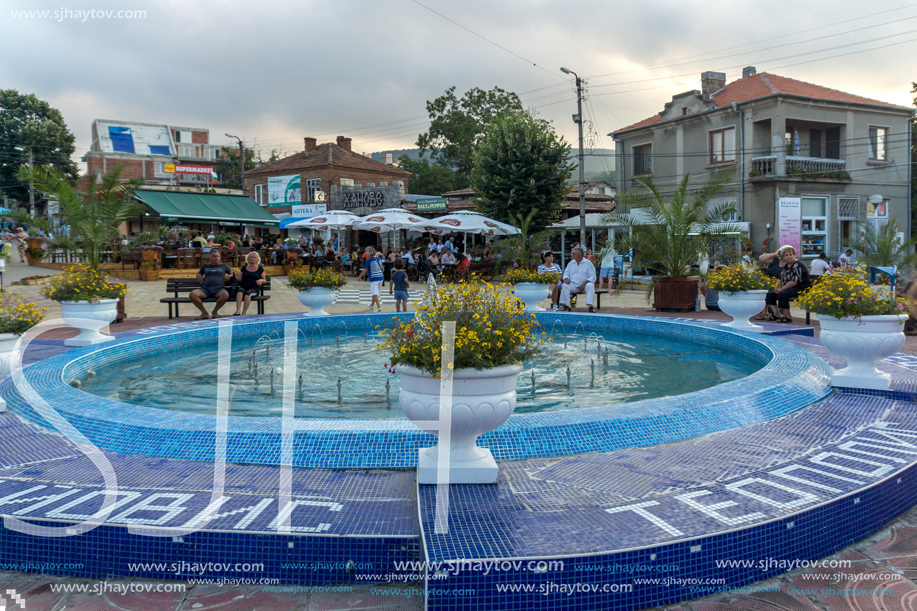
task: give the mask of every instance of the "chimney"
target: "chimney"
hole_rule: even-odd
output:
[[[337,145],[342,148],[348,152],[351,152],[351,146],[352,140],[351,138],[347,138],[343,136],[337,136]]]
[[[725,73],[708,71],[701,74],[702,94],[707,97],[725,87],[726,81],[726,77]]]
[[[305,154],[315,150],[317,145],[317,139],[313,137],[304,137],[304,148]]]
[[[753,66],[748,66],[743,69],[742,74],[742,78],[748,78],[748,77],[756,75],[756,68]]]
[[[386,153],[386,159],[385,163],[388,165],[392,165],[393,163],[393,153]]]

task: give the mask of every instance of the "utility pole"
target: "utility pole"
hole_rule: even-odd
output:
[[[241,184],[241,188],[244,195],[245,185],[245,174],[244,170],[245,160],[245,154],[244,149],[243,142],[240,137],[235,136],[225,133],[226,137],[237,139],[239,146],[240,168]]]
[[[578,112],[573,117],[574,122],[578,124],[579,148],[579,200],[580,222],[580,244],[585,253],[586,246],[585,194],[584,161],[584,148],[583,125],[582,109],[583,91],[583,80],[574,72],[562,66],[561,71],[567,74],[573,74],[576,80],[577,96],[577,104]]]

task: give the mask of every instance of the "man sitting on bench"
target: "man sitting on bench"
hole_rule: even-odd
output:
[[[585,293],[588,312],[595,312],[595,289],[596,273],[593,263],[589,260],[584,258],[584,249],[578,245],[572,252],[573,259],[569,262],[564,272],[559,301],[562,311],[571,312],[570,300],[572,294]]]
[[[229,294],[225,287],[225,283],[233,274],[232,268],[221,262],[221,256],[219,250],[212,250],[210,254],[210,262],[203,264],[197,275],[197,280],[201,284],[201,288],[193,290],[189,295],[191,302],[200,310],[201,314],[196,320],[205,320],[218,317],[217,311],[229,300]],[[216,305],[209,314],[203,304],[203,300],[209,298],[216,298]]]

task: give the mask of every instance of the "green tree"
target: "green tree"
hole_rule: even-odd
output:
[[[436,196],[458,188],[458,177],[456,172],[444,166],[435,163],[431,164],[429,160],[424,158],[414,160],[404,154],[399,160],[399,168],[411,173],[410,187],[411,193],[418,194]]]
[[[525,215],[521,213],[510,215],[510,223],[519,229],[521,233],[503,238],[498,245],[505,254],[502,258],[506,261],[512,260],[521,267],[530,268],[536,268],[540,262],[540,252],[545,248],[550,231],[533,231],[534,223],[539,211],[532,209]]]
[[[917,268],[917,252],[913,251],[917,243],[917,237],[913,237],[906,241],[900,242],[897,237],[899,227],[896,219],[890,219],[888,223],[877,230],[869,224],[861,230],[859,243],[857,247],[861,254],[860,260],[867,266],[889,267],[894,266],[898,268],[898,273],[904,277],[910,277]]]
[[[232,189],[241,189],[241,176],[239,164],[239,152],[238,148],[223,146],[221,158],[215,163],[215,169],[222,182],[223,186]],[[245,148],[245,171],[252,170],[258,166],[254,150],[250,148]]]
[[[22,94],[12,89],[0,90],[0,189],[13,200],[28,202],[28,184],[19,180],[16,173],[19,167],[28,163],[28,151],[32,152],[34,165],[45,165],[55,168],[74,181],[78,176],[77,167],[71,157],[75,151],[74,137],[68,129],[60,112],[32,94]],[[20,152],[15,146],[26,150]]]
[[[689,202],[688,189],[690,175],[686,175],[667,201],[650,179],[641,177],[636,178],[646,189],[631,189],[619,197],[618,206],[633,209],[640,209],[645,219],[629,214],[607,213],[603,219],[606,223],[625,225],[631,227],[631,236],[616,238],[615,248],[617,252],[633,251],[633,266],[654,270],[653,289],[660,278],[687,276],[702,253],[709,253],[712,241],[741,233],[741,226],[722,222],[730,212],[736,212],[735,205],[731,202],[709,207],[709,201],[731,180],[728,174],[713,175],[705,184],[695,191],[694,199]],[[646,296],[649,303],[652,292]]]
[[[122,164],[100,177],[98,181],[90,180],[86,193],[81,194],[69,177],[56,168],[38,167],[21,167],[17,174],[22,182],[33,180],[37,188],[47,195],[57,200],[62,221],[70,227],[70,236],[57,236],[48,242],[49,248],[81,253],[83,263],[93,270],[101,270],[102,253],[111,248],[112,240],[118,236],[118,229],[123,222],[142,213],[144,207],[134,199],[137,188],[144,183],[139,179],[125,181],[121,180]],[[17,214],[14,219],[51,231],[51,226],[46,218]]]
[[[456,171],[461,182],[466,182],[472,168],[472,156],[474,148],[483,137],[489,124],[500,114],[511,111],[522,111],[521,101],[516,94],[496,87],[487,92],[479,88],[472,88],[460,98],[455,97],[455,86],[446,90],[445,94],[426,104],[427,111],[431,121],[428,131],[419,135],[416,145],[425,151],[432,150],[433,161]],[[468,184],[462,184],[456,188],[462,188]]]
[[[558,214],[568,190],[567,183],[574,166],[567,158],[571,148],[562,137],[558,137],[547,122],[520,111],[504,114],[492,121],[483,140],[474,151],[471,185],[481,199],[478,209],[498,220],[509,222],[513,214],[526,216],[532,211],[536,211],[531,223],[532,232],[540,231]]]

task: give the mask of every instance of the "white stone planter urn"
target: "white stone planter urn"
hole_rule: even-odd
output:
[[[731,293],[719,292],[718,307],[734,319],[722,326],[735,330],[759,333],[763,332],[764,328],[749,321],[750,317],[764,310],[766,290],[752,290],[741,292]]]
[[[875,366],[876,362],[898,352],[905,343],[904,324],[908,315],[886,315],[864,316],[859,318],[847,317],[839,319],[823,314],[817,314],[820,325],[819,337],[824,346],[834,354],[847,360],[847,367],[834,373],[831,380],[833,386],[865,389],[888,390],[890,386],[890,375],[879,371]]]
[[[299,299],[302,304],[310,309],[306,316],[314,317],[317,316],[325,316],[330,315],[323,310],[327,306],[332,304],[336,299],[336,292],[332,289],[321,287],[314,287],[309,290],[299,290]]]
[[[524,308],[526,312],[540,312],[545,310],[540,307],[536,304],[550,296],[549,284],[533,283],[516,283],[514,286],[514,295],[524,303]]]
[[[11,333],[2,333],[0,336],[0,380],[11,373],[11,358],[17,342],[21,336]],[[7,408],[5,400],[0,397],[0,413],[5,412]]]
[[[449,426],[450,443],[448,464],[449,484],[491,484],[497,481],[499,468],[490,450],[476,446],[478,436],[497,428],[509,418],[516,406],[516,383],[522,365],[508,365],[480,371],[472,369],[456,369],[453,374],[452,411],[451,422],[439,423],[441,380],[414,367],[398,365],[396,369],[401,378],[400,406],[405,415],[418,427],[440,437],[439,431]],[[417,476],[419,484],[436,484],[440,450],[438,446],[419,450]]]
[[[60,301],[62,318],[71,326],[80,330],[80,336],[64,340],[64,346],[86,346],[115,340],[113,336],[100,334],[101,330],[107,328],[110,323],[116,319],[118,299],[102,299],[94,303],[87,301]]]

